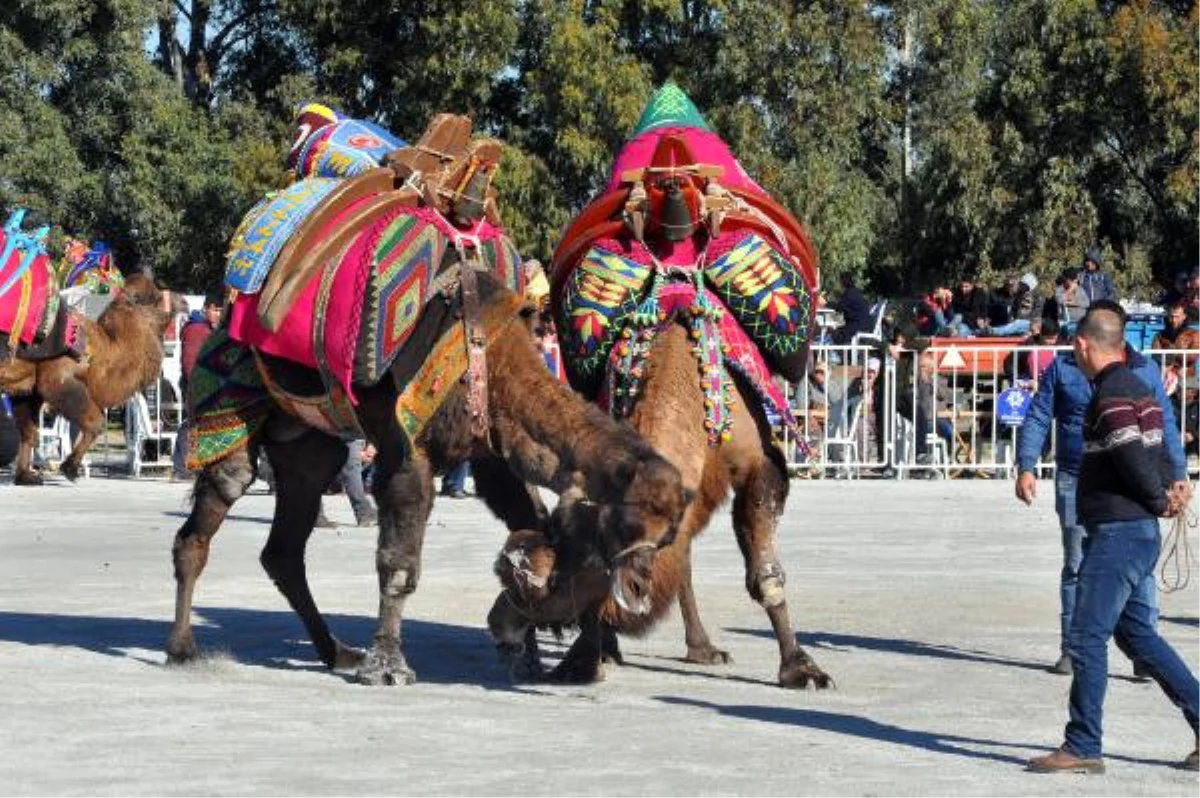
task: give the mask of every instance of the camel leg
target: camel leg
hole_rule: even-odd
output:
[[[72,451],[60,466],[61,473],[69,480],[73,482],[77,481],[81,472],[81,462],[102,430],[105,416],[104,411],[89,400],[86,391],[80,383],[75,383],[82,392],[84,400],[82,413],[73,419],[79,426],[80,430],[78,435],[72,444]]]
[[[603,662],[607,653],[612,659],[608,646],[615,646],[615,632],[599,618],[599,610],[590,608],[579,617],[580,630],[579,635],[560,662],[547,677],[548,681],[565,684],[590,684],[604,680]],[[619,658],[619,651],[615,658]]]
[[[748,468],[743,481],[736,486],[733,507],[733,525],[746,565],[746,586],[750,596],[766,610],[779,645],[781,660],[778,680],[781,686],[804,688],[811,682],[818,689],[830,686],[832,681],[797,643],[790,621],[784,588],[785,575],[777,553],[777,524],[784,507],[788,490],[786,466],[777,450],[767,449],[767,456]]]
[[[260,563],[303,622],[322,662],[331,669],[356,667],[362,660],[364,652],[344,644],[333,637],[311,593],[306,574],[305,550],[319,512],[323,492],[346,461],[347,446],[339,440],[314,430],[286,442],[267,441],[265,447],[274,474],[276,489],[275,511],[268,539],[260,555]]]
[[[175,579],[177,584],[175,618],[167,645],[168,664],[178,664],[194,660],[198,654],[191,627],[191,615],[194,590],[199,577],[206,565],[212,537],[216,534],[230,507],[245,491],[254,480],[254,471],[249,454],[244,448],[224,459],[208,465],[197,476],[191,513],[177,534],[172,549]]]
[[[685,642],[687,650],[685,661],[701,664],[729,664],[733,660],[727,651],[719,649],[712,643],[700,617],[692,580],[691,539],[674,544],[685,547],[679,564],[680,582],[678,599],[685,630]]]
[[[380,446],[374,491],[381,519],[376,564],[380,593],[378,622],[371,647],[357,673],[359,682],[376,685],[412,684],[417,676],[407,664],[401,649],[401,626],[404,606],[408,596],[416,590],[420,575],[421,555],[426,525],[433,501],[433,483],[431,467],[422,454],[399,463],[400,446]]]
[[[14,464],[14,485],[36,486],[44,484],[42,477],[33,467],[33,455],[38,443],[38,416],[42,401],[33,397],[21,397],[13,399],[13,415],[19,431],[19,446],[17,458]]]

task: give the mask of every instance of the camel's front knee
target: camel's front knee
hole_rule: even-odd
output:
[[[380,582],[380,590],[384,597],[399,598],[412,594],[417,589],[420,573],[419,563],[411,556],[383,550],[377,553],[377,570]]]
[[[219,499],[227,505],[231,505],[246,492],[255,479],[255,472],[245,451],[210,466],[199,475],[196,490],[198,494],[207,488],[213,490]]]
[[[756,572],[747,574],[747,589],[752,599],[767,609],[783,604],[786,600],[785,593],[786,576],[779,562],[771,561],[760,566]]]

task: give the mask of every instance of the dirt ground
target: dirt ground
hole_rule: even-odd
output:
[[[643,639],[621,639],[628,663],[588,688],[512,683],[497,660],[484,620],[498,586],[490,570],[504,531],[476,500],[439,500],[430,523],[421,585],[408,606],[404,648],[419,681],[409,687],[369,688],[320,666],[298,620],[257,564],[274,498],[255,494],[239,502],[217,540],[195,600],[198,638],[208,657],[195,667],[166,668],[163,649],[174,610],[171,541],[187,510],[187,485],[94,477],[74,486],[57,479],[39,490],[0,484],[0,795],[1198,795],[1198,776],[1171,767],[1196,744],[1182,717],[1155,685],[1133,682],[1130,664],[1113,647],[1105,723],[1108,772],[1105,776],[1044,776],[1024,772],[1023,761],[1058,746],[1065,720],[1069,679],[1045,672],[1058,653],[1058,574],[1061,556],[1051,485],[1045,482],[1033,509],[1017,504],[1007,482],[794,482],[781,536],[792,616],[804,646],[838,682],[833,691],[786,691],[774,685],[779,656],[765,613],[745,595],[741,562],[726,513],[701,539],[696,550],[696,585],[707,627],[734,662],[717,668],[687,665],[677,613]],[[360,645],[369,642],[377,603],[373,530],[349,527],[315,532],[307,557],[315,595],[339,637]],[[1163,632],[1195,671],[1200,660],[1197,566],[1186,589],[1161,595]],[[353,516],[344,497],[328,497],[327,514],[347,522]],[[549,654],[563,650],[545,637]]]

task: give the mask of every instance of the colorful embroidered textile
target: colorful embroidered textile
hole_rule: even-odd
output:
[[[357,381],[373,385],[382,377],[411,333],[428,297],[432,280],[442,263],[448,243],[438,229],[412,214],[401,213],[381,233],[375,246],[364,298],[368,323],[360,325],[354,371]]]
[[[324,178],[312,178],[296,182],[282,191],[270,193],[244,217],[231,242],[227,259],[225,283],[243,294],[253,294],[259,291],[278,254],[309,213],[339,184],[340,180]]]
[[[590,249],[570,276],[559,306],[556,325],[564,355],[564,362],[572,384],[587,396],[595,396],[613,345],[642,300],[652,272],[651,267],[614,253],[599,245]]]
[[[794,415],[757,347],[716,296],[705,288],[698,291],[693,282],[670,282],[655,288],[653,295],[656,311],[652,314],[633,314],[610,355],[606,381],[598,398],[599,404],[621,419],[631,412],[640,393],[649,354],[655,337],[670,325],[680,321],[687,327],[699,365],[706,412],[705,426],[711,446],[728,439],[731,401],[737,392],[730,376],[730,369],[742,375],[755,392],[756,398],[767,413],[777,415],[790,430],[796,432]]]
[[[256,359],[250,349],[231,339],[223,326],[212,333],[202,347],[189,382],[189,404],[192,414],[188,463],[189,469],[199,469],[244,447],[266,418],[270,407],[270,400],[257,367]]]
[[[49,228],[41,228],[30,233],[21,230],[25,210],[18,210],[11,215],[0,234],[0,333],[5,336],[11,349],[15,350],[19,344],[27,345],[48,335],[54,325],[59,305],[55,273],[43,243]]]
[[[301,393],[287,389],[276,379],[271,367],[260,356],[255,357],[263,383],[272,400],[284,411],[313,427],[328,434],[348,441],[363,438],[364,434],[350,400],[345,391],[337,384],[327,386],[313,393]]]
[[[420,432],[441,406],[449,394],[460,382],[467,369],[468,357],[463,324],[456,323],[449,326],[423,360],[415,375],[408,381],[396,403],[396,416],[407,438],[407,445],[410,452]],[[512,334],[511,325],[518,321],[524,300],[511,292],[496,291],[486,300],[480,312],[481,322],[488,346],[504,335]]]
[[[663,127],[686,127],[709,131],[709,127],[702,115],[691,100],[675,83],[668,81],[654,93],[648,101],[630,137],[635,138],[648,131]]]
[[[508,284],[523,285],[521,269],[509,266],[520,261],[515,249],[499,228],[482,221],[466,233],[453,228],[438,212],[425,208],[401,207],[364,228],[336,258],[326,263],[295,300],[284,323],[274,332],[266,329],[257,317],[258,294],[238,295],[231,308],[230,333],[234,339],[262,351],[319,370],[329,385],[339,385],[354,402],[353,383],[372,385],[383,376],[410,334],[429,296],[430,289],[452,243],[445,233],[452,233],[467,250],[478,244],[485,263],[503,271]],[[341,215],[329,227],[334,229],[341,221]]]
[[[407,145],[404,141],[378,126],[366,121],[342,118],[331,124],[323,126],[304,140],[295,163],[296,178],[333,178],[338,179],[355,176],[377,167],[388,153]]]
[[[736,230],[715,239],[708,247],[709,259],[704,271],[707,284],[726,305],[776,370],[788,381],[796,382],[805,374],[810,321],[812,317],[811,295],[796,268],[762,237],[754,233]]]
[[[506,287],[519,296],[525,295],[526,281],[522,260],[513,242],[505,235],[487,238],[481,242],[481,257],[490,268],[493,275]]]
[[[91,293],[100,294],[111,293],[124,285],[124,278],[116,266],[112,252],[106,243],[97,240],[90,246],[82,241],[70,240],[65,249],[64,262],[58,271],[61,276],[60,286],[64,289],[83,286]]]
[[[746,174],[736,159],[679,88],[669,83],[651,98],[630,140],[616,156],[606,192],[589,204],[565,233],[552,265],[552,307],[572,385],[589,397],[601,392],[618,415],[626,413],[637,393],[645,358],[658,331],[675,317],[691,331],[708,406],[709,441],[718,442],[730,421],[725,413],[730,368],[746,376],[766,408],[792,424],[790,412],[771,376],[773,370],[792,382],[802,377],[806,363],[818,277],[815,254],[801,226]],[[677,189],[674,204],[664,202],[668,181]]]

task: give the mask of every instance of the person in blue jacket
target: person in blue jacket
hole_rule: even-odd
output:
[[[1067,637],[1074,611],[1085,529],[1079,522],[1076,505],[1076,489],[1083,448],[1083,417],[1092,395],[1092,385],[1077,364],[1073,353],[1062,353],[1057,356],[1043,374],[1031,406],[1018,433],[1016,496],[1029,505],[1036,495],[1036,467],[1049,439],[1052,420],[1056,424],[1057,437],[1056,446],[1055,507],[1062,534],[1063,558],[1060,582],[1061,614],[1060,658],[1049,670],[1068,676],[1074,671],[1067,650]],[[1126,364],[1152,390],[1164,413],[1164,433],[1167,455],[1175,481],[1187,481],[1186,462],[1177,421],[1163,388],[1159,365],[1126,345]],[[1118,303],[1100,299],[1089,307],[1089,311],[1102,309],[1117,313],[1124,325],[1126,315]],[[1128,653],[1121,636],[1116,637],[1117,646]],[[1135,676],[1143,676],[1135,660]]]
[[[1103,300],[1116,301],[1118,297],[1114,285],[1110,276],[1101,270],[1103,265],[1103,259],[1099,249],[1095,247],[1089,247],[1084,257],[1083,271],[1079,276],[1079,286],[1088,297],[1091,303]]]

